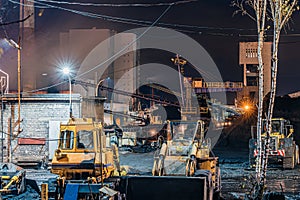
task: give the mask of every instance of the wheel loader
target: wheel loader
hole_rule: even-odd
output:
[[[92,194],[92,198],[98,198],[100,194],[99,190],[108,184],[107,190],[112,189],[113,182],[106,181],[117,172],[120,172],[120,168],[118,156],[118,151],[115,145],[110,145],[110,149],[106,147],[106,139],[102,129],[101,123],[94,122],[92,119],[86,118],[75,119],[71,117],[67,124],[60,124],[60,132],[58,144],[58,148],[56,149],[54,159],[53,157],[51,172],[60,176],[59,177],[57,187],[57,199],[64,197],[64,199],[81,199]]]
[[[165,176],[186,177],[187,182],[195,177],[206,177],[207,199],[211,199],[213,198],[217,199],[220,194],[220,170],[218,166],[218,157],[210,156],[211,148],[211,143],[209,139],[205,139],[204,132],[204,122],[200,120],[198,121],[167,121],[167,141],[162,146],[160,150],[154,155],[154,163],[152,171],[152,176]],[[193,185],[189,184],[193,187],[198,187]]]
[[[297,163],[299,165],[299,148],[295,141],[293,137],[294,132],[293,125],[290,124],[289,120],[282,118],[273,118],[271,121],[271,131],[269,145],[270,143],[269,158],[270,161],[282,164],[282,169],[293,169]],[[252,137],[249,141],[249,161],[250,167],[255,167],[256,159],[258,155],[256,134],[256,127],[252,125],[251,132]],[[266,141],[266,119],[263,119],[262,124],[262,132],[261,136],[262,140],[262,150]]]

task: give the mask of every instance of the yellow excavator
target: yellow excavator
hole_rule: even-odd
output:
[[[98,192],[102,188],[107,191],[114,188],[108,187],[104,187],[106,184],[106,180],[116,174],[119,175],[120,169],[118,154],[118,150],[114,144],[108,146],[111,146],[106,148],[106,138],[103,132],[101,123],[95,122],[91,119],[87,118],[79,118],[81,119],[70,118],[67,124],[60,124],[60,132],[58,144],[58,148],[56,149],[54,159],[53,157],[51,172],[55,174],[59,175],[57,189],[57,198],[74,199],[87,198],[85,197],[91,194],[93,198],[97,198],[102,194]]]

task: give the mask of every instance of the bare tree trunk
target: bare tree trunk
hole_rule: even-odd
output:
[[[258,80],[258,89],[259,87],[258,96],[258,103],[257,124],[257,145],[258,155],[256,161],[256,187],[254,193],[254,197],[255,199],[259,195],[259,191],[261,191],[260,183],[260,179],[262,160],[262,143],[261,139],[262,125],[262,120],[263,104],[264,94],[263,85],[264,79],[263,75],[264,69],[262,53],[264,41],[265,26],[266,8],[267,1],[266,0],[262,1],[261,0],[257,0],[255,9],[256,11],[256,17],[258,33],[258,46],[257,50],[258,54],[258,64],[259,62],[258,71],[258,75],[259,73]]]
[[[267,115],[266,126],[267,130],[266,135],[264,147],[262,164],[261,181],[260,185],[265,186],[269,152],[270,148],[270,135],[272,131],[272,125],[271,123],[273,115],[273,111],[276,94],[277,79],[278,65],[278,51],[279,45],[280,33],[283,27],[287,22],[290,18],[293,12],[297,2],[297,0],[294,0],[290,2],[284,2],[280,0],[269,0],[273,21],[273,40],[272,55],[271,78],[271,89]]]
[[[261,141],[262,120],[263,102],[264,95],[263,84],[264,79],[263,76],[264,67],[263,65],[262,54],[264,33],[265,32],[260,30],[259,34],[258,35],[258,60],[259,64],[258,69],[259,76],[258,85],[259,90],[258,93],[259,98],[258,99],[258,105],[257,124],[257,144],[258,156],[256,162],[256,177],[257,181],[260,181],[261,163],[262,154],[261,153],[262,144]]]
[[[245,14],[257,22],[258,40],[258,47],[257,49],[259,66],[258,67],[258,87],[259,89],[258,94],[259,98],[258,103],[257,126],[257,145],[258,155],[256,161],[256,184],[254,190],[249,197],[251,199],[262,199],[264,191],[266,188],[266,177],[268,158],[271,129],[271,122],[276,93],[276,86],[278,62],[278,49],[280,34],[282,28],[290,18],[297,4],[298,0],[241,0],[243,1],[233,0],[232,5],[239,8],[243,15]],[[263,89],[264,81],[264,70],[262,52],[264,39],[266,15],[269,10],[267,10],[267,3],[270,7],[270,12],[272,16],[274,33],[273,34],[272,63],[271,72],[272,72],[271,79],[271,91],[266,123],[267,132],[264,144],[262,144],[261,136],[262,130],[263,105],[264,93]],[[256,17],[252,16],[245,8],[244,5],[248,5],[254,10]]]
[[[263,154],[261,178],[261,184],[265,185],[266,184],[266,180],[268,160],[270,148],[270,135],[272,131],[272,126],[271,122],[273,115],[273,111],[276,94],[277,73],[278,63],[278,52],[279,38],[280,30],[279,32],[275,30],[274,31],[273,45],[272,52],[272,58],[271,79],[271,89],[269,102],[266,123],[266,128],[267,128]]]

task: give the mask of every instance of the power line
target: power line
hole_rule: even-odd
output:
[[[125,50],[140,39],[145,34],[163,17],[169,10],[172,6],[173,5],[169,5],[161,14],[150,26],[135,39],[127,45],[122,49],[110,57],[106,60],[96,66],[85,72],[73,78],[79,78],[84,75],[91,72],[117,57]],[[65,82],[60,82],[62,83],[59,83],[52,85],[43,88],[30,91],[26,91],[29,92],[35,92],[51,88],[61,84]]]
[[[300,35],[300,33],[291,33],[287,34],[282,34],[281,37],[299,37]],[[242,34],[237,35],[240,37],[257,37],[257,35],[253,34],[243,34],[245,35]],[[265,37],[273,37],[273,35],[265,35]]]
[[[33,92],[44,91],[51,88],[61,85],[69,81],[63,81],[55,84],[54,84],[41,88],[29,91],[25,91],[21,93],[23,94],[24,93],[28,93],[28,92],[32,93]]]
[[[86,72],[81,74],[81,75],[74,77],[77,78],[78,78],[100,67],[106,63],[112,60],[117,57],[123,52],[127,49],[133,44],[136,42],[148,32],[162,17],[168,12],[172,5],[169,5],[164,11],[151,25],[135,39],[119,51],[103,62],[91,69]]]
[[[253,30],[251,29],[241,29],[233,28],[215,27],[211,27],[197,26],[180,24],[160,23],[158,22],[169,10],[173,4],[170,4],[158,18],[153,22],[126,18],[120,17],[114,17],[106,15],[102,15],[88,12],[79,11],[72,9],[65,8],[31,0],[27,0],[31,2],[37,3],[43,6],[43,8],[52,8],[66,11],[85,16],[95,18],[102,18],[100,19],[116,22],[131,24],[143,26],[151,24],[142,34],[133,41],[118,52],[106,60],[96,66],[74,78],[78,78],[86,74],[91,72],[100,67],[106,63],[110,61],[122,53],[126,49],[138,40],[152,27],[157,24],[161,25],[177,27],[184,28],[195,28],[211,30]],[[65,83],[64,81],[60,83],[54,84],[46,87],[30,91],[31,92],[35,92],[48,89]],[[32,5],[26,4],[21,3],[13,0],[8,0],[13,3],[24,6],[28,6],[32,7]],[[3,25],[20,22],[24,21],[29,18],[32,14],[21,20],[13,22],[4,23]],[[215,33],[219,36],[234,36],[231,34]],[[240,37],[254,36],[256,35],[237,35]],[[300,34],[292,34],[295,36],[300,36]],[[207,33],[205,34],[213,35],[213,33]],[[44,0],[37,0],[40,1],[46,1]]]
[[[24,6],[31,7],[45,8],[52,9],[56,9],[65,11],[84,16],[92,18],[98,18],[103,20],[134,25],[143,26],[147,26],[152,24],[152,21],[135,19],[122,17],[117,17],[108,15],[104,15],[83,11],[72,9],[62,7],[49,4],[51,1],[45,0],[27,0],[34,3],[36,5],[21,3],[17,1],[13,0],[8,0],[13,3]],[[216,27],[202,26],[183,24],[167,23],[163,22],[159,22],[155,25],[168,28],[172,28],[176,30],[188,33],[194,33],[212,35],[216,36],[245,37],[253,37],[257,35],[253,34],[250,35],[246,34],[228,33],[212,32],[201,32],[206,30],[209,31],[215,30],[213,31],[256,31],[256,29],[250,29],[231,27]],[[165,5],[176,5],[176,3],[174,2]],[[293,36],[299,36],[299,34],[287,34]],[[73,3],[80,5],[82,3]],[[53,1],[57,3],[59,1]],[[46,1],[48,3],[42,3]],[[37,6],[41,4],[43,6]],[[64,3],[69,3],[67,2],[61,2]],[[192,29],[194,30],[187,30]],[[98,4],[101,5],[103,4]]]
[[[99,85],[99,89],[118,94],[126,96],[133,97],[146,100],[150,100],[158,103],[171,106],[180,107],[179,103],[175,102],[172,102],[164,99],[158,98],[149,97],[149,96],[141,94],[137,94],[129,92],[122,90],[120,90],[113,88],[102,85]],[[86,82],[78,80],[75,79],[74,82],[76,84],[84,85],[94,87],[98,86],[95,84]],[[97,87],[96,89],[98,89]]]
[[[49,8],[61,10],[92,18],[99,18],[107,21],[111,21],[121,23],[136,25],[140,26],[151,25],[152,21],[145,20],[141,20],[128,18],[111,16],[107,15],[103,15],[89,12],[72,9],[67,8],[59,6],[52,5],[48,3],[44,3],[41,1],[47,2],[49,1],[41,0],[36,1],[30,0],[28,1],[33,2],[35,3],[34,7],[47,8]],[[169,23],[159,22],[155,25],[163,27],[169,27],[184,32],[192,33],[196,33],[200,31],[201,30],[208,30],[227,31],[254,31],[257,29],[247,29],[231,27],[217,27],[199,26],[195,25],[179,24]],[[11,0],[9,0],[10,2],[24,6],[33,7],[33,5],[31,4],[27,4],[21,3],[17,1]],[[188,29],[198,29],[196,30],[186,30]],[[42,6],[37,6],[36,4],[40,5]]]
[[[50,3],[57,4],[75,5],[86,6],[105,7],[149,7],[166,6],[175,5],[191,3],[192,2],[196,2],[196,0],[186,0],[170,2],[166,3],[162,2],[158,3],[125,3],[121,4],[103,3],[92,3],[74,2],[59,1],[49,0],[36,0],[37,3],[37,1]]]
[[[59,141],[60,139],[61,138],[57,138],[53,139],[55,138],[51,139],[39,138],[35,138],[23,137],[17,136],[13,138],[16,139],[30,139],[40,141]],[[12,136],[12,134],[5,132],[1,132],[4,134],[8,136]]]
[[[20,20],[13,21],[9,22],[2,22],[2,17],[1,20],[0,26],[3,26],[17,23],[24,22],[25,21],[33,15],[33,13],[31,13],[31,14],[24,18]]]

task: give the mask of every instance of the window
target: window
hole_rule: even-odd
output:
[[[172,141],[172,145],[170,146],[168,151],[169,155],[174,156],[182,155],[187,156],[192,146],[193,141],[195,136],[195,132],[197,125],[196,123],[188,123],[172,122],[171,126],[173,135]]]
[[[183,140],[181,139],[188,141],[188,142],[192,142],[194,140],[196,127],[197,124],[195,123],[182,123],[172,122],[172,131],[174,135],[173,136],[173,142],[177,140]]]
[[[251,99],[255,99],[255,93],[257,93],[253,91],[249,93],[250,100]]]
[[[246,66],[247,73],[258,73],[258,65],[248,64]]]
[[[247,86],[257,86],[258,84],[258,82],[257,77],[246,77],[247,82]]]
[[[77,132],[77,148],[80,149],[93,149],[94,145],[93,138],[93,133],[94,132],[85,130],[81,130]]]
[[[60,143],[60,148],[63,149],[73,149],[74,136],[74,132],[73,131],[65,130],[67,131],[63,131],[61,132]]]
[[[246,49],[246,58],[253,58],[258,57],[257,53],[257,49],[251,49],[253,48],[249,49]]]
[[[282,133],[281,121],[279,120],[272,120],[271,124],[272,128],[272,133],[276,133],[277,132]],[[263,127],[263,132],[266,132],[266,120],[264,120],[262,125]]]

